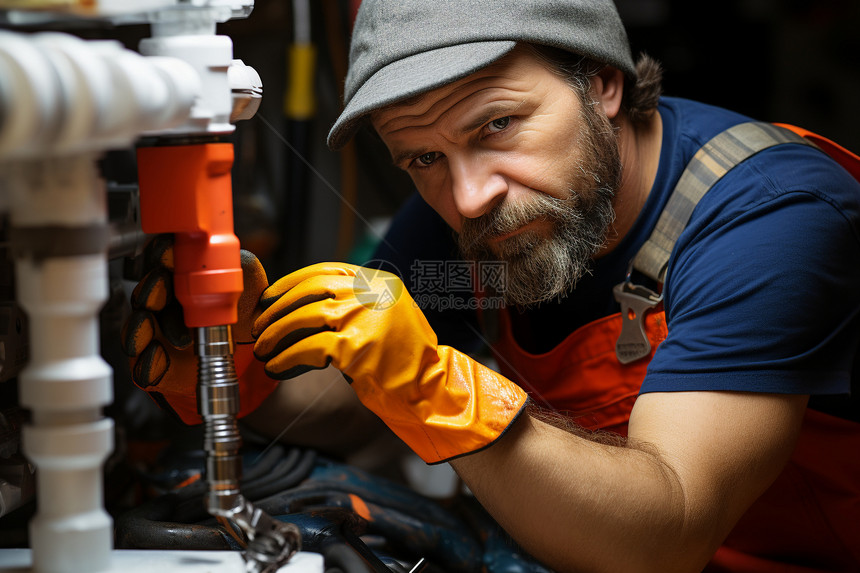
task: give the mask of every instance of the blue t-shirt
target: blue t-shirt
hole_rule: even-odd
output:
[[[654,355],[641,392],[692,390],[748,391],[826,395],[847,394],[860,369],[860,184],[821,151],[797,144],[785,144],[761,152],[726,174],[700,201],[673,251],[663,292],[669,335]],[[568,297],[525,311],[510,309],[515,338],[528,351],[545,353],[580,326],[619,311],[611,288],[623,280],[630,261],[651,233],[684,168],[697,150],[716,134],[749,118],[726,110],[678,98],[662,98],[659,108],[663,123],[663,138],[658,172],[647,202],[632,228],[611,253],[594,261],[592,273],[583,277]],[[416,194],[398,213],[374,258],[388,261],[414,293],[416,261],[456,261],[456,243],[448,226]],[[476,314],[465,301],[459,309],[439,310],[438,305],[424,310],[441,342],[471,352],[485,339],[477,327]]]

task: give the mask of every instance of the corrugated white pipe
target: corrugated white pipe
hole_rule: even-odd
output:
[[[31,35],[0,31],[0,137],[0,160],[68,155],[128,146],[143,132],[168,128],[184,122],[201,91],[200,79],[192,66],[177,58],[146,58],[114,41],[85,41],[64,33],[48,32]]]
[[[23,452],[37,467],[37,513],[30,524],[30,542],[33,550],[35,571],[57,573],[105,570],[109,567],[112,544],[112,520],[103,507],[102,464],[113,447],[113,421],[102,416],[102,408],[112,401],[112,370],[99,354],[98,313],[107,298],[107,260],[105,250],[99,250],[98,233],[106,224],[103,185],[95,168],[94,155],[23,161],[10,166],[6,183],[11,191],[12,248],[16,253],[16,275],[18,300],[30,319],[30,361],[19,377],[21,404],[32,411],[32,424],[23,427]]]
[[[30,361],[19,377],[21,404],[32,411],[32,423],[23,430],[23,451],[37,468],[37,513],[30,525],[34,572],[45,573],[103,572],[111,569],[112,521],[104,508],[102,464],[113,447],[113,421],[103,417],[102,408],[112,401],[112,370],[100,355],[98,314],[108,295],[106,196],[96,162],[102,150],[129,145],[144,131],[163,129],[186,121],[201,86],[194,69],[182,60],[143,57],[112,42],[86,42],[61,32],[26,35],[0,31],[0,208],[8,207],[19,302],[28,315],[30,330]]]

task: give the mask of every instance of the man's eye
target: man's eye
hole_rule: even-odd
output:
[[[415,161],[419,166],[426,167],[432,164],[438,159],[439,155],[437,152],[428,152],[416,157]]]
[[[509,125],[511,118],[510,116],[506,116],[494,120],[487,125],[488,131],[492,133],[498,132],[503,130]]]

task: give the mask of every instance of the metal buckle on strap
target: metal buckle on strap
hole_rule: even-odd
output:
[[[623,364],[627,364],[648,356],[651,351],[651,344],[645,330],[645,320],[647,311],[654,308],[662,302],[663,296],[646,287],[636,285],[631,282],[632,264],[624,281],[613,288],[614,296],[621,306],[622,324],[622,329],[616,344],[616,354],[619,361]]]

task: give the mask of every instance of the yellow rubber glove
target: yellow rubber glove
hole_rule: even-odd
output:
[[[191,425],[203,422],[198,413],[196,392],[198,361],[193,349],[191,333],[184,323],[181,306],[173,295],[172,280],[173,262],[172,235],[158,235],[148,244],[144,254],[146,267],[151,269],[136,286],[131,297],[133,311],[123,328],[122,341],[125,352],[129,355],[133,381],[141,388],[161,407],[175,414],[182,422]],[[268,285],[266,273],[258,259],[248,251],[241,251],[244,289],[238,303],[238,323],[233,327],[235,367],[240,386],[240,417],[252,412],[276,387],[278,383],[265,375],[260,363],[253,360],[251,326],[261,310],[258,304],[260,294]]]
[[[261,305],[266,309],[255,322],[252,333],[257,339],[254,351],[257,358],[266,362],[265,369],[270,376],[283,380],[313,369],[323,368],[330,364],[342,371],[363,404],[378,416],[427,463],[436,463],[476,451],[493,443],[519,415],[526,403],[526,393],[511,381],[452,348],[438,345],[437,337],[398,277],[392,274],[347,264],[321,263],[299,270],[275,282],[262,294]]]

